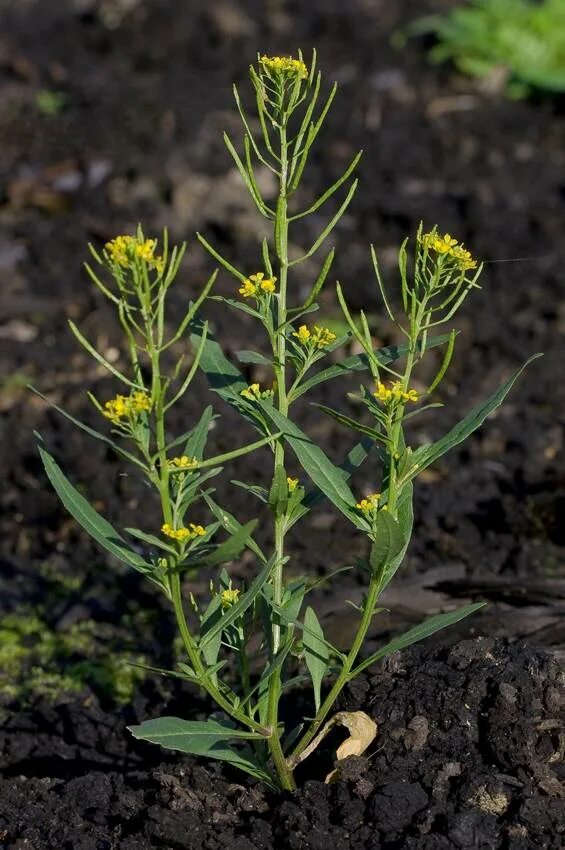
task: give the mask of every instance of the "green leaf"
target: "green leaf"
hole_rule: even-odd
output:
[[[241,401],[240,391],[247,387],[247,383],[238,369],[225,356],[220,346],[214,339],[212,335],[208,334],[200,362],[200,367],[206,375],[211,388],[232,405],[235,401],[239,407]],[[191,337],[192,344],[198,347],[203,327],[201,323],[193,326]]]
[[[282,464],[277,464],[275,468],[272,483],[269,494],[268,503],[276,517],[281,517],[286,511],[288,500],[288,485],[286,472]]]
[[[304,659],[312,680],[316,713],[319,709],[321,701],[321,687],[329,662],[329,652],[323,638],[323,630],[313,609],[309,607],[305,611],[303,637]]]
[[[240,363],[249,364],[247,363],[269,366],[273,364],[263,355],[257,352],[246,350],[241,350],[235,353]]]
[[[395,652],[403,649],[426,638],[439,631],[467,617],[483,607],[487,603],[481,602],[471,604],[447,613],[434,616],[408,631],[403,635],[394,639],[362,662],[349,674],[349,679],[353,679],[360,673],[381,659]]]
[[[260,779],[272,788],[274,787],[273,779],[262,767],[255,763],[251,750],[245,746],[241,751],[226,743],[233,740],[264,739],[256,733],[240,731],[211,720],[201,722],[184,720],[180,718],[167,716],[143,722],[138,725],[127,727],[136,739],[145,740],[172,749],[193,755],[225,761]]]
[[[334,409],[322,404],[315,403],[314,406],[327,415],[331,417],[341,424],[354,430],[370,437],[376,441],[383,439],[383,435],[377,430],[349,417]]]
[[[264,503],[268,503],[268,494],[267,490],[263,487],[256,485],[250,485],[244,482],[232,478],[231,483],[240,488],[245,490],[250,493]]]
[[[394,561],[405,546],[405,537],[399,524],[388,511],[380,510],[377,515],[376,526],[376,539],[371,548],[369,559],[370,564],[374,575],[381,575],[385,568]]]
[[[202,639],[222,617],[222,610],[221,599],[219,595],[212,596],[212,598],[202,618],[200,631],[201,637],[201,648],[204,659],[208,668],[216,664],[221,646],[222,634],[222,630],[217,630],[213,639],[211,639],[204,643]],[[209,676],[215,684],[217,681],[217,673],[213,672]]]
[[[199,421],[196,426],[192,429],[185,445],[183,453],[189,457],[195,458],[198,460],[202,460],[209,433],[211,423],[216,417],[211,406],[207,406],[203,412]]]
[[[331,462],[324,453],[310,438],[285,416],[271,406],[261,405],[264,411],[283,435],[295,453],[301,465],[317,487],[335,504],[337,508],[360,528],[360,520],[354,508],[356,501],[349,487],[346,482],[342,471]]]
[[[209,494],[203,494],[207,504],[213,514],[227,531],[233,534],[243,527],[241,523],[230,513],[221,507],[213,500]],[[247,542],[247,546],[254,552],[263,563],[267,561],[266,556],[256,542],[250,537]]]
[[[293,395],[294,399],[299,397],[317,385],[331,379],[342,376],[352,371],[364,371],[369,369],[369,361],[367,355],[363,354],[349,357],[342,361],[331,366],[315,375],[303,383]],[[392,345],[380,349],[375,352],[375,357],[380,365],[388,365],[408,353],[408,345]],[[426,342],[426,350],[442,345],[449,341],[450,335],[446,334],[432,338]]]
[[[389,562],[384,570],[380,586],[380,593],[386,587],[402,564],[404,560],[411,538],[414,519],[413,506],[413,487],[411,481],[401,489],[397,505],[397,522],[400,529],[403,540],[403,545],[398,552]]]
[[[97,512],[69,481],[42,443],[38,443],[38,448],[47,476],[64,506],[73,517],[87,532],[100,545],[120,561],[137,570],[161,586],[161,581],[155,577],[152,565],[147,563],[118,533],[110,523]]]
[[[151,546],[153,546],[168,552],[168,553],[176,556],[177,552],[175,548],[169,545],[159,538],[154,535],[146,533],[138,529],[129,527],[124,529],[126,532],[139,539]]]
[[[239,555],[246,546],[251,535],[258,524],[258,520],[253,520],[244,525],[240,526],[228,539],[219,545],[213,552],[202,559],[199,563],[206,566],[215,566],[229,562]]]
[[[543,355],[538,353],[529,358],[498,390],[485,401],[473,408],[467,416],[458,423],[442,438],[434,443],[420,447],[413,454],[413,464],[408,477],[413,478],[443,455],[450,449],[464,441],[468,436],[481,426],[487,417],[491,413],[501,404],[520,375],[531,362]]]

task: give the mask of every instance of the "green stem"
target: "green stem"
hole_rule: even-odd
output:
[[[284,326],[287,320],[288,235],[287,195],[287,177],[288,167],[286,129],[283,125],[280,130],[281,160],[280,186],[275,225],[275,240],[279,263],[279,287],[276,336],[274,348],[276,364],[277,392],[277,408],[285,417],[288,412],[288,402],[286,382],[286,339]],[[267,724],[271,730],[269,741],[269,748],[282,788],[288,790],[294,790],[296,786],[292,774],[287,765],[281,745],[278,726],[278,710],[281,691],[281,675],[279,669],[270,678],[268,695]],[[271,581],[273,602],[276,607],[282,605],[283,589],[283,568],[285,533],[285,516],[276,510],[274,525],[275,547],[275,562]],[[273,658],[280,649],[281,637],[281,628],[278,618],[274,618],[272,625],[272,652]],[[274,457],[274,469],[284,468],[285,458],[284,439],[280,438],[276,443]]]

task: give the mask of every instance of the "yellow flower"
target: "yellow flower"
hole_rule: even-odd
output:
[[[287,483],[289,492],[291,493],[295,491],[299,483],[299,479],[295,478],[287,477]]]
[[[259,383],[253,383],[239,393],[241,396],[251,401],[257,401],[257,400],[270,398],[274,395],[274,391],[271,389],[261,391]]]
[[[327,328],[316,326],[315,325],[312,336],[312,340],[315,346],[320,349],[332,343],[336,338],[336,334],[331,331]]]
[[[401,402],[417,402],[419,399],[419,393],[414,389],[403,390],[401,382],[399,381],[392,382],[390,388],[387,388],[384,383],[379,380],[375,383],[377,388],[374,393],[374,397],[386,405]]]
[[[150,267],[156,269],[159,273],[163,270],[164,262],[162,256],[155,256],[155,252],[158,242],[154,239],[146,239],[142,241],[136,237],[125,235],[121,235],[106,243],[105,249],[110,259],[110,261],[123,267],[128,268],[134,264],[136,259],[140,260]]]
[[[276,278],[267,278],[262,280],[260,284],[260,288],[264,291],[268,293],[274,293],[276,289],[276,283],[275,285]]]
[[[297,331],[293,332],[293,336],[298,338],[299,342],[305,345],[308,343],[311,337],[311,333],[309,329],[308,329],[306,325],[301,325]]]
[[[144,391],[135,391],[130,398],[129,401],[130,410],[135,413],[146,411],[151,411],[152,407],[152,403],[150,398]]]
[[[276,291],[276,277],[266,278],[263,272],[258,272],[251,275],[243,281],[242,285],[238,291],[244,298],[257,297],[260,293],[260,291],[265,292],[270,294]]]
[[[257,291],[257,287],[252,283],[250,279],[246,279],[241,286],[238,291],[244,298],[248,298],[256,296]]]
[[[171,467],[184,470],[193,468],[198,465],[198,460],[193,457],[189,457],[185,455],[181,455],[170,459],[168,462]]]
[[[121,419],[127,417],[129,410],[129,400],[122,395],[117,395],[115,398],[110,400],[105,403],[104,408],[103,415],[112,421],[117,422]]]
[[[240,595],[240,589],[230,587],[230,588],[223,590],[220,595],[221,602],[222,608],[228,608],[236,604]]]
[[[308,68],[302,60],[278,56],[270,57],[263,55],[259,60],[264,69],[272,74],[281,76],[288,75],[298,75],[302,79],[308,78]]]
[[[386,403],[390,401],[392,397],[392,390],[387,388],[384,383],[379,380],[376,383],[377,390],[374,393],[375,398],[379,401]]]
[[[245,389],[240,392],[240,395],[249,400],[254,401],[260,399],[261,396],[260,385],[259,383],[255,383],[250,385]]]
[[[381,498],[381,493],[374,493],[368,495],[362,499],[356,504],[356,508],[364,513],[374,513],[378,508],[379,502]]]
[[[164,535],[172,539],[179,541],[190,541],[206,534],[206,530],[203,526],[190,523],[188,527],[181,527],[176,529],[169,523],[163,523],[161,530]]]
[[[477,267],[477,262],[468,250],[448,233],[442,237],[432,231],[422,236],[420,240],[423,246],[441,255],[447,255],[454,260],[462,271],[473,269]]]

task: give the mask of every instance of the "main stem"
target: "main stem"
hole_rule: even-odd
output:
[[[287,192],[287,177],[288,167],[286,129],[283,125],[280,130],[281,160],[280,185],[275,224],[275,241],[279,262],[279,287],[275,349],[277,386],[277,407],[280,413],[286,416],[288,412],[288,403],[286,383],[286,339],[284,327],[287,317],[288,235]],[[278,727],[278,709],[281,692],[281,677],[279,669],[270,678],[268,699],[267,724],[270,728],[269,748],[282,788],[286,790],[296,790],[292,773],[288,766],[282,749]],[[274,532],[275,554],[275,561],[272,578],[272,598],[275,606],[282,605],[283,587],[283,567],[285,536],[285,516],[275,508]],[[285,458],[284,440],[280,438],[276,443],[274,455],[274,470],[284,468]],[[281,626],[275,615],[272,626],[272,652],[273,658],[280,649],[281,635]]]

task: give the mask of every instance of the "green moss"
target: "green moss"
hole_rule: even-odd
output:
[[[145,671],[127,662],[143,663],[144,659],[130,652],[122,643],[112,651],[112,640],[108,642],[107,635],[102,636],[103,627],[90,620],[77,623],[64,632],[54,632],[44,619],[35,612],[23,612],[18,616],[11,614],[0,619],[0,696],[25,702],[38,695],[54,700],[60,693],[82,690],[87,684],[100,696],[120,704],[130,701],[138,685],[145,675]]]

